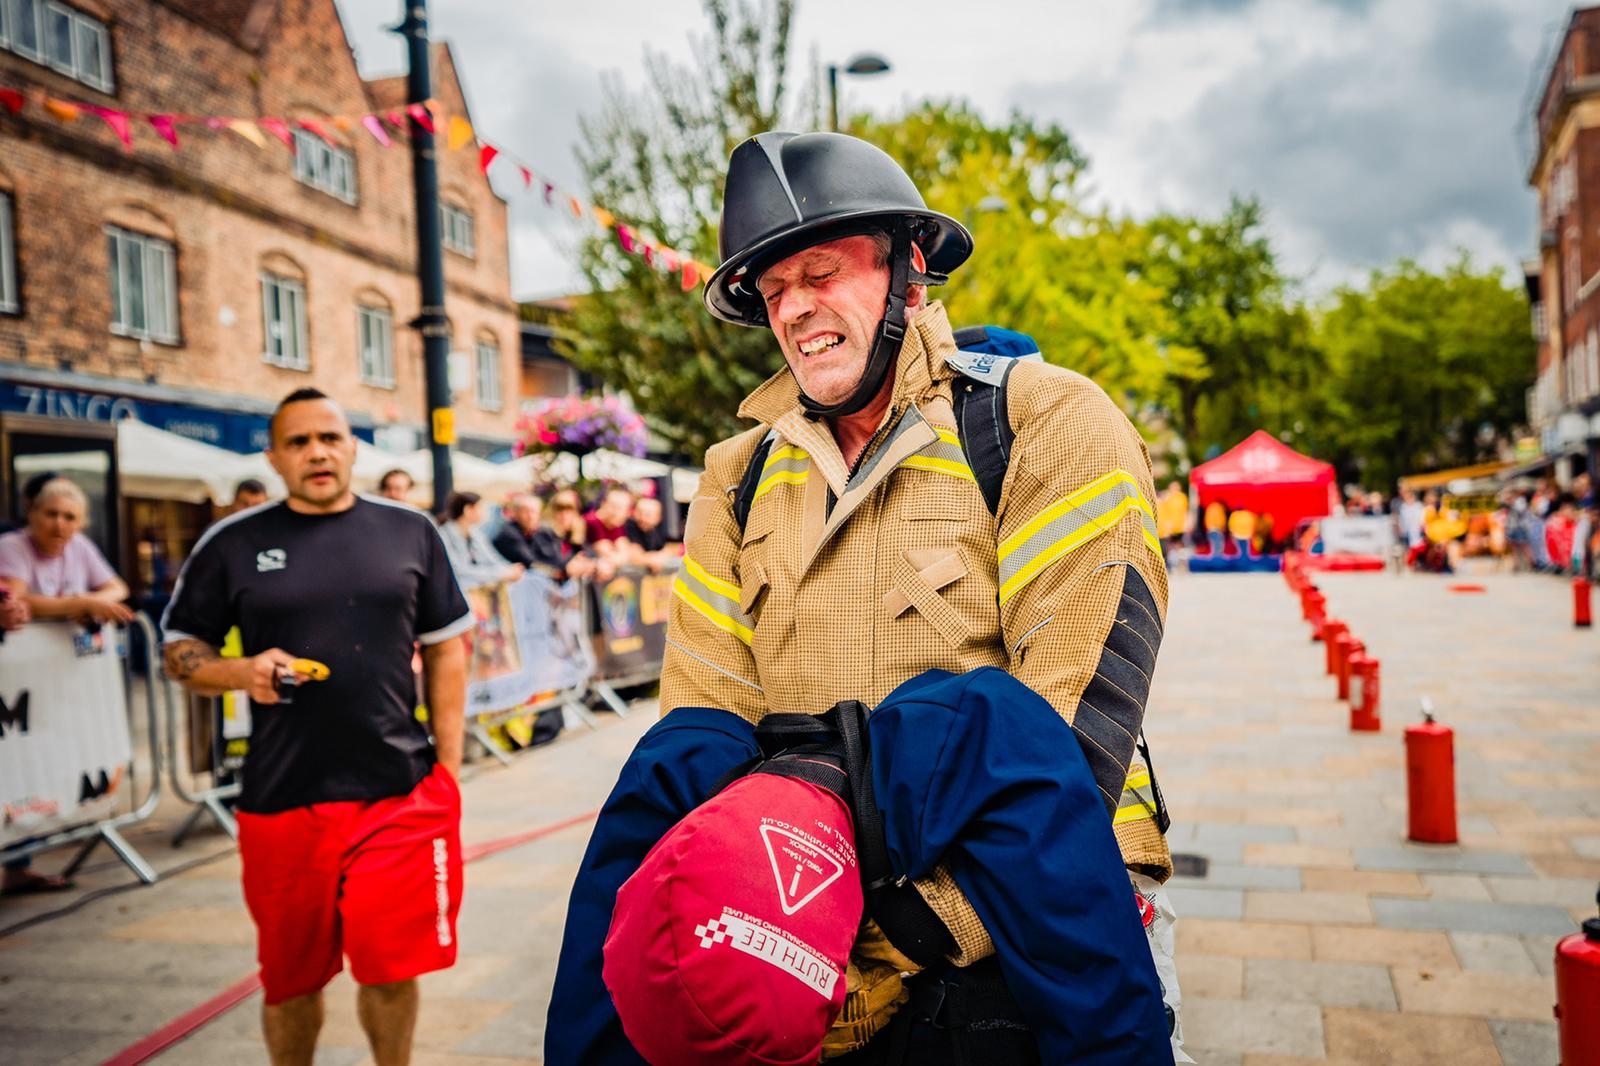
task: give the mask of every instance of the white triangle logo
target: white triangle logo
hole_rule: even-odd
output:
[[[761,825],[760,830],[777,884],[780,904],[786,916],[792,916],[841,876],[844,868],[839,861],[813,844],[785,829],[772,825]]]

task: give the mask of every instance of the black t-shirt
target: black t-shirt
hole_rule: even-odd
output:
[[[637,545],[647,552],[656,552],[662,550],[669,542],[665,530],[659,522],[655,527],[648,531],[643,530],[631,517],[624,523],[624,534],[626,539]]]
[[[327,664],[329,680],[298,686],[289,705],[252,705],[252,731],[239,806],[245,812],[270,813],[320,802],[375,799],[406,794],[431,770],[435,760],[428,733],[414,716],[416,689],[411,666],[414,642],[433,643],[465,633],[473,619],[433,522],[421,511],[362,495],[350,510],[328,515],[302,514],[281,503],[262,505],[218,522],[203,536],[185,564],[162,624],[167,642],[192,637],[220,647],[229,628],[238,625],[247,657],[274,647]]]
[[[493,547],[507,560],[529,567],[536,566],[559,570],[565,565],[566,557],[560,538],[551,530],[541,527],[536,529],[531,535],[525,533],[514,523],[507,522],[493,538]]]

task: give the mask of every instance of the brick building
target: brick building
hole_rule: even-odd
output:
[[[1600,459],[1600,6],[1574,11],[1538,99],[1534,128],[1537,137],[1529,182],[1539,193],[1540,258],[1525,266],[1530,295],[1534,300],[1534,329],[1539,340],[1537,380],[1529,399],[1529,417],[1559,481],[1565,482],[1580,469],[1595,470]]]
[[[30,104],[15,114],[0,106],[0,410],[93,421],[130,415],[241,452],[264,444],[265,414],[287,391],[313,384],[344,404],[359,434],[400,450],[421,446],[424,384],[420,337],[407,325],[419,311],[410,154],[403,137],[386,149],[349,117],[404,106],[404,78],[362,80],[333,0],[0,0],[0,87],[22,90]],[[447,152],[440,137],[439,165],[457,428],[464,449],[487,454],[508,445],[520,391],[519,324],[510,292],[506,208],[479,171],[475,148]],[[332,140],[295,128],[295,153],[268,135],[262,148],[233,133],[180,124],[176,152],[144,121],[134,121],[130,152],[96,115],[63,122],[41,107],[43,95],[130,112],[313,120]],[[448,115],[468,115],[449,48],[435,48],[434,93]]]

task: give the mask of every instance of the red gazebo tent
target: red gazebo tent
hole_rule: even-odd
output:
[[[1191,470],[1191,488],[1201,511],[1216,499],[1232,510],[1246,510],[1258,515],[1271,514],[1276,536],[1287,537],[1301,519],[1331,515],[1336,498],[1335,472],[1332,465],[1300,454],[1261,429],[1227,452]]]

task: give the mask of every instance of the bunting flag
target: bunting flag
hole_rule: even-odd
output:
[[[135,120],[146,124],[175,151],[180,149],[177,127],[185,123],[218,132],[230,132],[260,150],[269,146],[264,133],[277,138],[292,154],[295,150],[295,129],[303,129],[332,147],[345,143],[329,130],[349,135],[362,127],[380,147],[392,148],[396,141],[390,130],[409,135],[412,121],[432,135],[443,129],[447,150],[459,151],[476,142],[478,168],[487,178],[491,165],[503,155],[515,165],[525,191],[531,191],[537,183],[547,208],[569,210],[575,220],[590,217],[598,225],[612,231],[623,254],[641,256],[649,268],[678,275],[683,292],[692,291],[714,272],[712,268],[668,246],[658,244],[602,206],[582,201],[543,176],[542,170],[480,138],[465,116],[448,114],[440,101],[430,100],[380,112],[310,118],[200,116],[178,113],[129,112],[89,103],[64,100],[41,94],[31,96],[15,88],[0,87],[0,106],[14,114],[21,113],[31,102],[61,122],[75,122],[86,112],[103,120],[126,152],[131,151]]]
[[[176,116],[165,114],[153,114],[148,116],[148,121],[162,139],[166,141],[176,150],[179,146],[175,122]]]
[[[390,147],[393,142],[384,128],[380,119],[375,115],[368,114],[362,117],[362,124],[382,147]]]
[[[132,150],[129,116],[124,113],[94,105],[84,105],[85,110],[89,110],[105,121],[119,139],[125,152]]]

